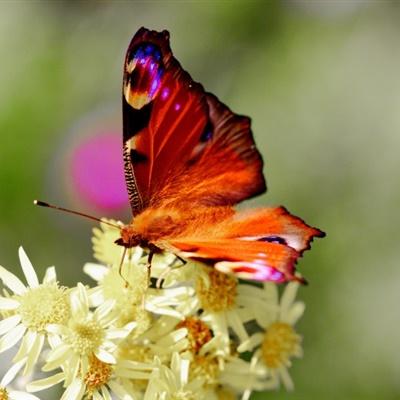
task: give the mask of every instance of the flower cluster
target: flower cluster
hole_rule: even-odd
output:
[[[0,266],[0,277],[4,284],[0,300],[0,352],[13,352],[9,366],[0,382],[0,399],[37,399],[36,392],[59,389],[61,400],[100,399],[108,400],[112,398],[140,400],[205,399],[248,399],[253,391],[276,390],[281,384],[289,391],[293,389],[293,383],[288,372],[292,358],[302,356],[301,337],[293,327],[304,312],[304,303],[295,300],[298,282],[288,283],[281,294],[275,283],[256,284],[242,281],[198,263],[189,262],[184,265],[172,255],[154,255],[150,271],[147,264],[147,254],[139,248],[131,249],[122,257],[122,248],[113,244],[119,233],[119,228],[104,224],[94,230],[93,245],[95,258],[101,263],[87,263],[83,270],[97,283],[90,288],[78,283],[76,287],[69,288],[58,285],[54,266],[48,269],[41,284],[24,250],[20,247],[19,256],[27,285],[4,268]]]

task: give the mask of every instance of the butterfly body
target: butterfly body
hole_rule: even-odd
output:
[[[282,207],[237,211],[234,206],[241,201],[264,192],[267,188],[262,171],[263,162],[252,137],[249,118],[235,114],[212,94],[208,93],[185,72],[173,56],[169,46],[169,35],[167,31],[157,32],[141,28],[132,39],[125,58],[123,89],[124,155],[125,176],[133,215],[132,222],[121,229],[121,237],[116,243],[127,248],[141,246],[152,254],[168,251],[181,257],[199,261],[216,268],[245,278],[283,282],[294,279],[303,280],[295,273],[294,264],[315,236],[324,236],[321,231],[307,225],[300,219],[291,215]]]

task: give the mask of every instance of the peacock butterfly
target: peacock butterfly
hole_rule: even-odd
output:
[[[212,94],[205,91],[200,83],[195,82],[172,55],[167,31],[157,32],[141,28],[132,38],[126,54],[123,78],[123,152],[125,176],[133,217],[130,223],[121,229],[121,236],[116,243],[127,248],[139,246],[149,251],[149,265],[154,253],[171,252],[181,258],[199,261],[226,273],[232,273],[241,278],[263,281],[286,282],[292,280],[306,282],[295,270],[295,262],[309,246],[314,237],[324,237],[324,232],[310,226],[281,207],[249,209],[244,211],[235,210],[235,204],[267,191],[262,171],[263,162],[254,142],[248,117],[236,115]]]

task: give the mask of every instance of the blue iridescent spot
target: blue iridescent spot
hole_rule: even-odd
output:
[[[213,126],[210,120],[208,120],[200,138],[200,141],[203,142],[209,141],[212,138],[213,134]]]
[[[157,45],[149,44],[140,44],[139,46],[133,49],[131,54],[132,56],[131,60],[139,67],[137,71],[132,71],[132,79],[138,86],[136,87],[139,92],[145,92],[149,102],[154,99],[161,85],[162,77],[164,70],[162,62],[162,55]]]
[[[284,278],[284,274],[276,270],[273,270],[269,276],[269,280],[274,281],[278,281],[278,282]]]
[[[179,103],[176,103],[174,107],[175,110],[178,111],[180,110],[181,106]]]
[[[286,245],[286,241],[282,237],[274,236],[267,236],[269,237],[264,237],[257,239],[257,241],[273,243],[281,244]]]
[[[153,45],[147,44],[141,44],[136,48],[132,58],[136,59],[140,59],[139,63],[143,63],[148,58],[152,58],[154,59],[158,62],[160,62],[162,58],[161,52],[159,51],[158,47]]]

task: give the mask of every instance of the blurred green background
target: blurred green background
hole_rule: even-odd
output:
[[[297,328],[304,336],[305,356],[290,369],[296,388],[290,399],[398,399],[400,395],[400,270],[399,266],[400,144],[400,4],[396,2],[277,1],[273,2],[63,2],[9,2],[0,4],[0,136],[0,264],[21,274],[16,250],[22,244],[41,277],[46,266],[55,265],[61,284],[72,284],[82,279],[81,266],[91,259],[91,228],[97,224],[69,215],[32,206],[32,200],[36,198],[77,209],[73,196],[63,194],[64,179],[59,165],[68,144],[68,136],[85,117],[91,120],[102,117],[106,108],[119,119],[123,59],[129,40],[139,27],[170,30],[173,53],[193,77],[238,113],[251,116],[254,135],[265,160],[265,171],[269,188],[268,194],[254,200],[254,204],[284,205],[293,213],[327,232],[327,238],[316,241],[298,267],[311,283],[298,294],[307,304],[306,313]],[[283,391],[254,395],[253,399],[282,399],[290,396]]]

